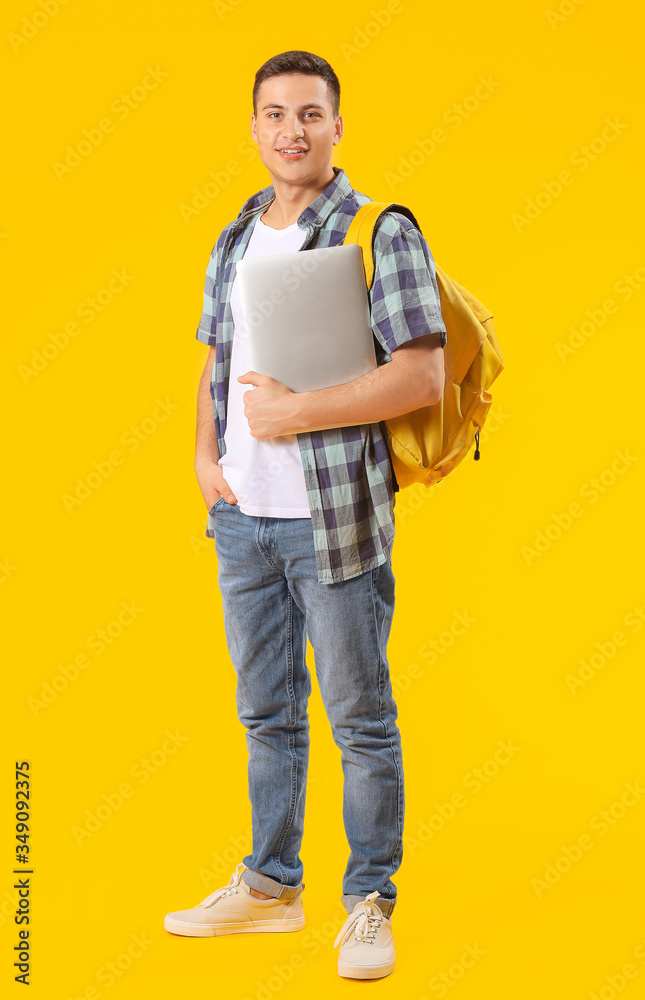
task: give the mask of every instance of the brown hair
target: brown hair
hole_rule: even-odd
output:
[[[320,76],[326,82],[334,117],[338,117],[340,102],[340,83],[330,64],[322,58],[312,53],[300,50],[291,50],[274,56],[264,63],[256,73],[253,91],[253,112],[257,116],[257,100],[260,87],[265,80],[273,76],[297,73]]]

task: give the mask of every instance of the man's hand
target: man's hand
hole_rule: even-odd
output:
[[[289,434],[292,404],[296,395],[289,387],[267,375],[251,371],[237,378],[240,383],[257,386],[243,394],[244,410],[252,436],[259,439],[265,439]]]
[[[237,500],[232,490],[224,478],[222,467],[208,458],[200,457],[195,459],[195,473],[206,505],[209,510],[222,495],[229,504],[235,504]]]
[[[390,361],[349,382],[318,390],[295,392],[270,376],[251,371],[238,378],[239,382],[258,386],[243,394],[244,410],[253,438],[267,438],[370,423],[386,420],[438,402],[442,395],[445,377],[441,334],[433,332],[407,342],[394,351]]]

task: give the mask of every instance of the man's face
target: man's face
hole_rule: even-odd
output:
[[[326,83],[321,77],[303,74],[271,76],[260,85],[257,101],[257,115],[251,116],[251,132],[253,140],[258,143],[260,158],[272,176],[285,182],[300,185],[315,184],[320,174],[329,174],[332,148],[342,137],[342,116],[334,117]],[[294,149],[302,151],[290,154],[281,151]]]

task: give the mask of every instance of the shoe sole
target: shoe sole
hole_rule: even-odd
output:
[[[221,936],[229,934],[242,933],[271,932],[294,932],[303,929],[305,925],[305,917],[300,917],[275,920],[204,924],[181,922],[168,917],[164,918],[164,928],[171,933],[182,936],[201,937]]]
[[[395,960],[393,960],[378,966],[356,966],[343,963],[339,961],[338,966],[338,975],[344,978],[361,979],[374,979],[383,977],[388,975],[394,970]]]

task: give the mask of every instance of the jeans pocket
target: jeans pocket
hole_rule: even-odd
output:
[[[208,512],[209,517],[213,515],[217,509],[218,509],[223,505],[230,506],[221,495],[216,502],[212,505]]]

